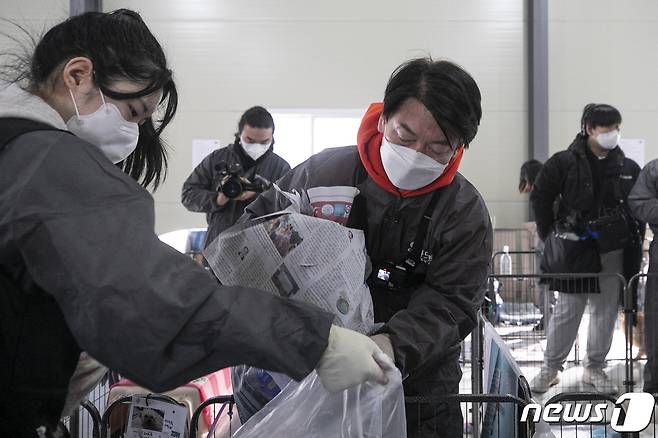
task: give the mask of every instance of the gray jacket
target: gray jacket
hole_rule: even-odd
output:
[[[142,385],[156,391],[164,391],[221,368],[239,364],[248,364],[285,373],[296,379],[302,378],[314,368],[325,348],[333,316],[300,303],[284,300],[261,291],[238,287],[222,287],[199,265],[160,241],[154,232],[154,209],[151,195],[107,159],[96,147],[66,132],[38,131],[19,136],[0,151],[0,265],[26,292],[43,291],[55,298],[66,323],[79,347],[104,364]],[[11,88],[0,93],[0,116],[28,117],[65,129],[63,121],[46,103],[35,97]],[[21,103],[30,109],[24,113],[12,110]]]
[[[486,206],[478,191],[461,175],[457,174],[451,184],[440,189],[423,248],[431,257],[430,263],[422,263],[416,270],[425,280],[408,293],[396,294],[379,288],[369,282],[374,303],[376,322],[386,322],[384,331],[390,334],[398,367],[412,378],[440,372],[440,367],[446,362],[456,366],[460,342],[475,328],[477,311],[483,301],[492,248],[492,231]],[[403,258],[414,239],[423,215],[433,193],[407,198],[397,197],[378,186],[363,170],[356,146],[328,149],[314,156],[288,173],[278,184],[283,190],[300,189],[322,186],[356,186],[366,200],[367,222],[366,245],[375,271],[388,260],[396,261]],[[288,201],[275,190],[269,190],[247,207],[245,217],[253,217],[276,211],[288,205]]]
[[[658,159],[649,161],[641,171],[634,186],[628,196],[628,206],[635,218],[640,221],[648,223],[652,230],[654,235],[658,234]]]
[[[182,189],[181,199],[184,206],[190,211],[206,213],[208,228],[206,238],[205,247],[211,242],[223,231],[233,226],[243,213],[245,208],[253,200],[243,201],[230,200],[226,205],[220,207],[217,203],[218,188],[221,178],[217,166],[224,162],[229,165],[236,163],[241,166],[241,175],[252,181],[255,173],[274,183],[291,169],[288,163],[282,158],[274,153],[271,147],[265,154],[255,161],[245,154],[240,145],[232,144],[214,151],[199,164],[185,182]]]

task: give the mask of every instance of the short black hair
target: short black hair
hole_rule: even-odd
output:
[[[242,134],[245,124],[255,128],[270,128],[274,131],[274,121],[272,116],[263,106],[254,106],[245,111],[240,118],[238,125],[238,134]]]
[[[122,100],[143,97],[162,90],[159,113],[160,119],[155,121],[150,117],[139,125],[139,138],[135,151],[119,165],[129,175],[146,187],[150,185],[156,188],[165,177],[167,165],[166,147],[159,136],[174,116],[177,108],[177,91],[163,49],[137,12],[121,8],[113,12],[89,12],[69,18],[49,29],[37,43],[27,67],[18,73],[16,81],[26,80],[28,91],[38,94],[45,91],[52,84],[52,80],[69,60],[79,56],[89,58],[93,64],[95,85],[107,96],[117,100]],[[116,80],[128,80],[145,84],[142,90],[132,93],[121,93],[108,88]]]
[[[430,56],[407,61],[398,67],[391,76],[385,89],[383,115],[385,119],[390,118],[408,98],[416,98],[427,108],[447,137],[451,145],[463,144],[466,148],[476,135],[482,114],[480,90],[471,75],[454,63],[444,60],[434,61]]]
[[[520,170],[520,174],[519,189],[521,190],[524,184],[534,185],[537,176],[541,170],[543,166],[541,162],[535,159],[531,159],[523,163]]]
[[[606,127],[622,123],[622,117],[619,111],[613,106],[606,104],[598,104],[590,103],[584,107],[581,119],[581,134],[587,135],[587,128],[595,128],[599,126]]]

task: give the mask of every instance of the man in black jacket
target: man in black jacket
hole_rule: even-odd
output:
[[[233,167],[244,182],[259,182],[263,178],[272,183],[290,171],[290,165],[282,158],[273,152],[274,121],[270,113],[264,107],[256,106],[249,109],[241,116],[234,143],[213,152],[200,163],[184,183],[182,191],[182,203],[189,211],[206,213],[208,228],[205,243],[205,247],[222,232],[234,224],[257,194],[256,190],[244,190],[236,197],[229,197],[219,188],[227,177],[226,171]]]
[[[543,265],[544,272],[599,273],[628,275],[638,271],[640,258],[640,234],[638,224],[629,217],[626,203],[628,195],[639,173],[639,165],[627,158],[618,146],[621,117],[619,111],[610,105],[590,104],[585,107],[581,122],[581,131],[567,150],[556,153],[546,162],[535,183],[531,197],[539,237],[546,242]],[[597,282],[584,280],[552,282],[552,286],[560,292],[547,333],[547,344],[542,369],[530,384],[535,392],[546,392],[549,387],[559,382],[559,374],[578,333],[579,324],[588,301],[591,310],[586,357],[584,363],[583,382],[600,392],[617,393],[618,387],[604,372],[606,356],[610,348],[618,309],[621,285],[617,278],[608,275]],[[576,234],[580,240],[551,240],[554,225],[566,221],[570,223],[569,232]],[[597,232],[598,226],[604,218],[624,224],[613,233],[608,229]],[[557,257],[551,258],[551,245],[561,241],[564,249]],[[553,267],[555,258],[560,260],[562,267],[557,269]],[[557,199],[557,217],[553,208]]]

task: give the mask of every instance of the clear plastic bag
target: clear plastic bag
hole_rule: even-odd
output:
[[[400,373],[397,369],[393,368],[386,371],[389,381],[388,385],[367,382],[336,394],[331,394],[324,389],[317,374],[313,372],[300,382],[291,382],[270,402],[236,432],[234,438],[266,438],[275,437],[298,438],[375,438],[406,438],[406,420],[404,406],[404,397]]]

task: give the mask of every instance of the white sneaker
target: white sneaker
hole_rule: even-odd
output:
[[[540,371],[532,380],[530,384],[532,391],[538,393],[545,393],[550,387],[555,385],[560,382],[559,370],[546,367],[543,365]]]
[[[583,382],[590,385],[594,387],[595,391],[602,393],[609,394],[617,394],[619,390],[618,386],[612,381],[602,369],[584,368],[583,373]]]

